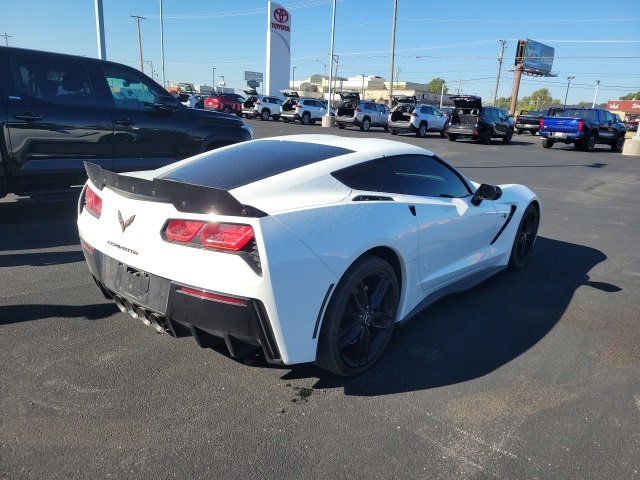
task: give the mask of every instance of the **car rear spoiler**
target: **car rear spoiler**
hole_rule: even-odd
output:
[[[170,203],[180,212],[189,213],[206,214],[213,213],[222,215],[252,217],[257,218],[267,216],[265,212],[250,206],[243,205],[226,190],[179,182],[173,180],[154,178],[150,180],[116,173],[103,169],[98,165],[87,162],[84,162],[85,169],[92,184],[101,191],[105,186],[117,191],[124,196],[150,201]]]

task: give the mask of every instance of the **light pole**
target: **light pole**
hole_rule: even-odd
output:
[[[292,81],[291,88],[294,89],[295,89],[295,71],[297,67],[295,66],[293,66],[292,69]]]
[[[443,97],[444,93],[445,85],[446,82],[443,80],[441,88],[440,103],[440,109],[442,108],[443,104]]]
[[[362,74],[362,100],[364,100],[364,90],[365,76],[366,75]]]
[[[104,28],[103,13],[102,0],[95,0],[94,3],[96,19],[96,29],[98,49],[98,55],[100,60],[106,60],[106,50]]]
[[[222,88],[222,93],[224,93],[224,90],[226,86],[226,81],[225,83],[224,75],[221,75],[218,77],[222,79],[221,83],[220,81],[219,83]]]
[[[146,63],[150,65],[151,69],[151,77],[153,80],[153,77],[155,73],[154,67],[153,66],[153,62],[150,60],[146,61],[143,62]]]
[[[575,76],[568,76],[567,78],[568,84],[567,82],[567,87],[565,96],[563,108],[566,108],[567,101],[570,84],[573,79],[575,79]]]
[[[216,68],[214,67],[212,67],[212,88],[214,89],[214,93],[218,93],[217,92],[215,84],[215,72]]]
[[[334,48],[335,26],[336,8],[337,0],[333,0],[332,16],[331,35],[330,45],[329,62],[330,71],[329,78],[329,97],[327,103],[327,107],[326,114],[323,118],[323,122],[322,123],[323,127],[332,127],[334,122],[331,120],[335,120],[330,116],[331,102],[332,99],[331,94],[331,90],[333,75],[333,62]]]
[[[133,18],[136,19],[137,23],[138,37],[139,47],[139,51],[140,69],[142,73],[144,73],[143,58],[142,49],[141,36],[140,21],[147,18],[137,15],[129,15]]]
[[[5,42],[6,46],[9,46],[8,39],[12,37],[12,35],[8,35],[6,31],[5,30],[4,34],[0,35],[1,36],[5,38]]]
[[[161,63],[162,77],[163,87],[166,88],[165,71],[164,45],[163,26],[163,0],[159,0],[160,4],[160,30],[161,52]]]
[[[592,108],[595,108],[596,103],[597,99],[600,82],[600,80],[597,80],[596,83],[596,87],[594,97],[592,104]]]
[[[327,65],[323,62],[317,59],[315,61],[321,64],[322,66],[323,64],[324,70],[324,75],[326,78],[326,75]]]
[[[389,108],[392,108],[393,81],[394,73],[395,42],[396,31],[397,15],[397,0],[394,0],[393,11],[392,23],[391,42],[391,53],[390,72],[391,80],[389,93],[388,104]]]

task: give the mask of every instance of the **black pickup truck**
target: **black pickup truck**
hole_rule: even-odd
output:
[[[518,135],[522,134],[523,131],[528,131],[531,135],[535,135],[539,129],[539,124],[540,118],[547,114],[547,112],[539,110],[531,110],[533,111],[522,110],[515,118],[515,128]]]
[[[52,199],[69,192],[69,187],[83,183],[86,178],[83,162],[88,161],[113,171],[125,171],[154,169],[207,150],[252,139],[252,129],[236,116],[186,108],[173,96],[152,80],[133,68],[120,64],[82,57],[0,46],[0,198],[9,193],[34,196],[43,199]]]

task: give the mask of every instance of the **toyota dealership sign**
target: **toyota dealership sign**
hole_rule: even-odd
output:
[[[291,49],[290,45],[291,23],[291,15],[289,11],[279,4],[270,1],[268,4],[268,12],[266,62],[266,70],[265,93],[268,95],[277,95],[279,90],[288,89],[289,83],[291,64]]]

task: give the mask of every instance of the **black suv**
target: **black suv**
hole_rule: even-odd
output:
[[[0,198],[8,193],[45,195],[74,185],[82,184],[86,178],[83,161],[89,161],[112,171],[125,171],[154,169],[207,150],[252,139],[252,129],[236,116],[185,108],[173,96],[152,80],[135,69],[120,64],[81,57],[0,46]]]
[[[454,103],[455,107],[445,132],[451,142],[461,137],[469,137],[474,140],[479,140],[486,144],[490,144],[493,138],[501,138],[504,143],[510,142],[514,132],[514,125],[513,121],[504,110],[494,107],[484,107],[479,96],[462,95],[449,97]]]

